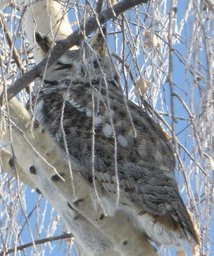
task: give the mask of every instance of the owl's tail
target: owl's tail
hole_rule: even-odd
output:
[[[185,241],[190,243],[194,242],[197,244],[201,243],[199,237],[195,229],[194,224],[179,194],[179,198],[171,202],[171,210],[164,214],[158,215],[155,214],[142,212],[137,215],[137,221],[136,225],[153,240],[159,243],[169,247],[174,246],[180,249],[185,248]]]
[[[174,211],[170,213],[172,217],[179,226],[180,231],[185,234],[186,238],[189,240],[193,240],[198,244],[200,243],[200,239],[198,234],[195,228],[195,226],[189,213],[180,196],[180,194],[178,200],[172,202],[172,207],[173,205]]]

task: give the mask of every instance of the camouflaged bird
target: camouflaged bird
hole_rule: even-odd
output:
[[[69,154],[75,157],[88,171],[82,174],[94,188],[95,185],[101,195],[101,200],[110,216],[119,210],[126,214],[135,227],[146,233],[149,238],[163,245],[182,247],[184,241],[200,242],[187,210],[179,194],[174,174],[175,160],[172,147],[158,124],[140,107],[125,98],[120,87],[113,63],[106,53],[105,40],[102,33],[98,33],[91,45],[87,44],[81,49],[68,51],[63,56],[47,69],[44,79],[41,83],[41,87],[36,91],[37,99],[35,108],[36,118],[62,149],[68,148]],[[48,38],[36,33],[36,42],[46,54],[49,50],[52,44]]]

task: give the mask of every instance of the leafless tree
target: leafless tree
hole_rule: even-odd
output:
[[[51,254],[55,247],[66,255],[71,255],[73,241],[77,243],[76,250],[84,255],[101,255],[100,250],[104,243],[106,250],[102,255],[174,255],[172,251],[159,247],[157,253],[145,236],[132,228],[125,218],[119,214],[113,217],[108,217],[101,221],[95,210],[88,192],[89,186],[78,172],[82,167],[72,156],[69,161],[63,157],[50,138],[35,121],[30,111],[26,109],[26,104],[29,100],[35,79],[43,74],[45,69],[71,47],[79,46],[83,40],[90,40],[90,36],[103,24],[107,24],[108,28],[107,42],[110,56],[115,63],[123,86],[125,96],[146,109],[154,119],[160,123],[174,146],[177,160],[177,179],[181,193],[192,215],[201,238],[201,245],[191,249],[191,255],[211,255],[213,244],[210,228],[212,223],[211,212],[213,201],[213,174],[214,164],[212,147],[213,101],[212,89],[213,79],[212,67],[213,55],[212,26],[213,5],[210,0],[192,1],[183,2],[174,0],[143,1],[137,0],[129,1],[103,0],[79,1],[72,0],[56,1],[52,0],[16,1],[2,0],[0,4],[0,36],[1,116],[0,121],[1,171],[0,200],[1,204],[0,219],[0,256],[12,253],[19,255],[44,255]],[[36,46],[34,38],[35,30],[47,35],[55,41],[60,40],[53,49],[51,57],[47,61]],[[77,198],[84,198],[84,203],[75,206],[78,211],[82,213],[81,218],[75,221],[72,211],[65,210],[64,201]],[[50,184],[48,178],[63,171],[70,177],[72,172],[72,180],[62,177],[63,183]],[[130,240],[126,246],[127,233]],[[185,255],[182,251],[177,255]],[[88,242],[83,241],[87,236]],[[39,175],[33,175],[35,171]]]

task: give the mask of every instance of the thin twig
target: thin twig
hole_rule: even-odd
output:
[[[168,35],[168,46],[169,56],[168,75],[168,80],[170,92],[170,101],[171,111],[172,121],[171,119],[172,141],[175,148],[176,146],[175,141],[176,143],[175,125],[175,119],[174,100],[174,85],[172,81],[173,65],[173,59],[172,55],[173,49],[173,39],[172,35],[173,27],[173,17],[174,11],[173,9],[175,5],[174,0],[172,0],[172,1],[169,14],[169,18]]]

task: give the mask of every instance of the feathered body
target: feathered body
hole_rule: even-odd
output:
[[[86,48],[67,52],[47,70],[44,80],[39,90],[35,108],[36,118],[62,149],[67,149],[71,155],[77,159],[84,166],[87,172],[82,174],[98,191],[107,209],[108,214],[112,214],[117,210],[121,210],[128,216],[135,226],[143,231],[152,239],[162,244],[169,245],[182,246],[184,240],[194,240],[198,243],[198,238],[186,208],[179,194],[174,175],[175,161],[172,147],[158,124],[141,108],[125,98],[117,82],[117,77],[111,60],[96,47],[99,40],[103,46],[103,37],[99,35],[95,45]],[[36,40],[42,49],[46,49],[49,42],[46,37],[42,37],[37,33]]]

